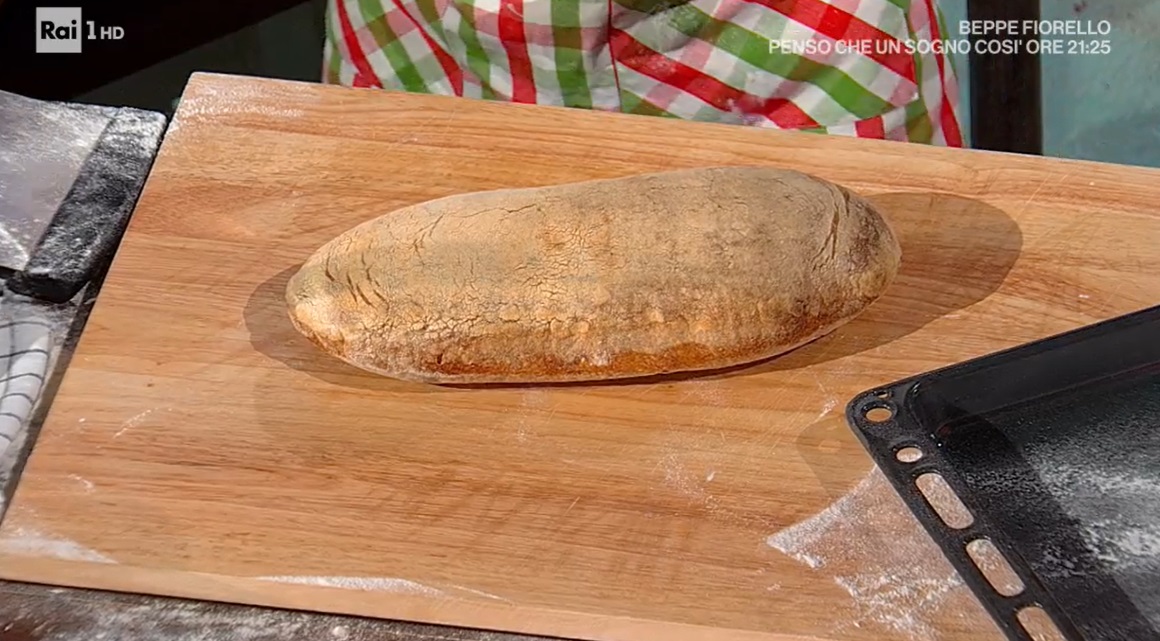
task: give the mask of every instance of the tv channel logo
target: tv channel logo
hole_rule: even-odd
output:
[[[121,40],[124,36],[124,29],[118,26],[98,26],[92,19],[86,24],[83,20],[81,7],[36,7],[36,53],[81,53],[83,40]]]
[[[82,12],[80,7],[36,7],[36,53],[81,53],[83,30]]]

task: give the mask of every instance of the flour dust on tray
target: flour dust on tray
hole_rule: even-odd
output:
[[[1120,452],[1099,460],[1093,459],[1086,464],[1076,464],[1054,459],[1041,448],[1031,453],[1032,459],[1040,461],[1040,476],[1056,496],[1061,497],[1060,504],[1080,525],[1079,534],[1091,555],[1107,569],[1141,613],[1154,626],[1160,629],[1160,593],[1156,588],[1160,570],[1160,471],[1140,455],[1150,449],[1142,444],[1136,452]],[[1047,573],[1066,576],[1074,570],[1072,561],[1060,551],[1046,559]],[[1154,436],[1136,435],[1140,439],[1152,439],[1151,447],[1160,452],[1160,429]],[[1088,457],[1097,454],[1085,448]]]

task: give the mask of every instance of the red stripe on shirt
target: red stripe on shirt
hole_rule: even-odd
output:
[[[508,57],[512,81],[512,102],[532,104],[536,102],[537,94],[528,49],[523,17],[524,5],[523,0],[501,0],[498,15],[498,33]]]
[[[346,10],[345,2],[339,1],[335,3],[343,41],[346,46],[351,63],[355,66],[356,74],[352,83],[355,87],[370,88],[379,88],[383,87],[365,55],[358,40]]]
[[[869,119],[857,121],[855,124],[856,136],[862,138],[881,139],[885,139],[885,124],[883,116],[878,116]]]
[[[963,147],[963,142],[962,134],[959,127],[957,119],[950,101],[945,96],[945,91],[941,110],[942,114],[942,127],[947,146],[954,147]]]
[[[745,0],[773,10],[835,41],[854,42],[872,41],[893,42],[898,39],[851,14],[820,0]],[[905,78],[917,83],[915,64],[912,57],[904,48],[873,45],[867,48],[866,56],[891,70]]]
[[[946,77],[944,56],[939,53],[934,53],[938,67],[939,82],[942,98],[938,116],[940,120],[940,125],[947,145],[953,147],[959,147],[963,145],[962,137],[949,95],[946,89]],[[933,4],[932,0],[926,0],[925,5],[927,9],[932,41],[942,40],[937,19],[938,15]]]
[[[671,59],[646,47],[626,32],[614,30],[610,39],[611,50],[616,52],[617,62],[622,63],[637,72],[680,89],[722,111],[762,115],[781,128],[789,129],[818,127],[818,123],[792,102],[783,98],[760,98],[734,88],[698,70]]]

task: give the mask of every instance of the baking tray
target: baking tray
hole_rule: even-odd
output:
[[[1009,639],[1023,641],[1060,637],[1072,641],[1149,641],[1160,636],[1160,306],[865,391],[847,405],[847,420],[872,457]],[[991,582],[966,547],[976,540],[989,541],[1019,579],[1006,586]],[[1056,630],[1050,636],[1032,635],[1019,619],[1031,612],[1048,615]],[[950,503],[923,489],[927,475],[940,475],[953,494]],[[956,521],[952,510],[954,494],[970,514]]]

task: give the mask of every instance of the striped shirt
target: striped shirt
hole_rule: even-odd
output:
[[[704,121],[963,147],[957,114],[958,86],[951,58],[929,44],[947,37],[935,0],[329,0],[323,76],[327,82],[362,87],[603,110]]]

